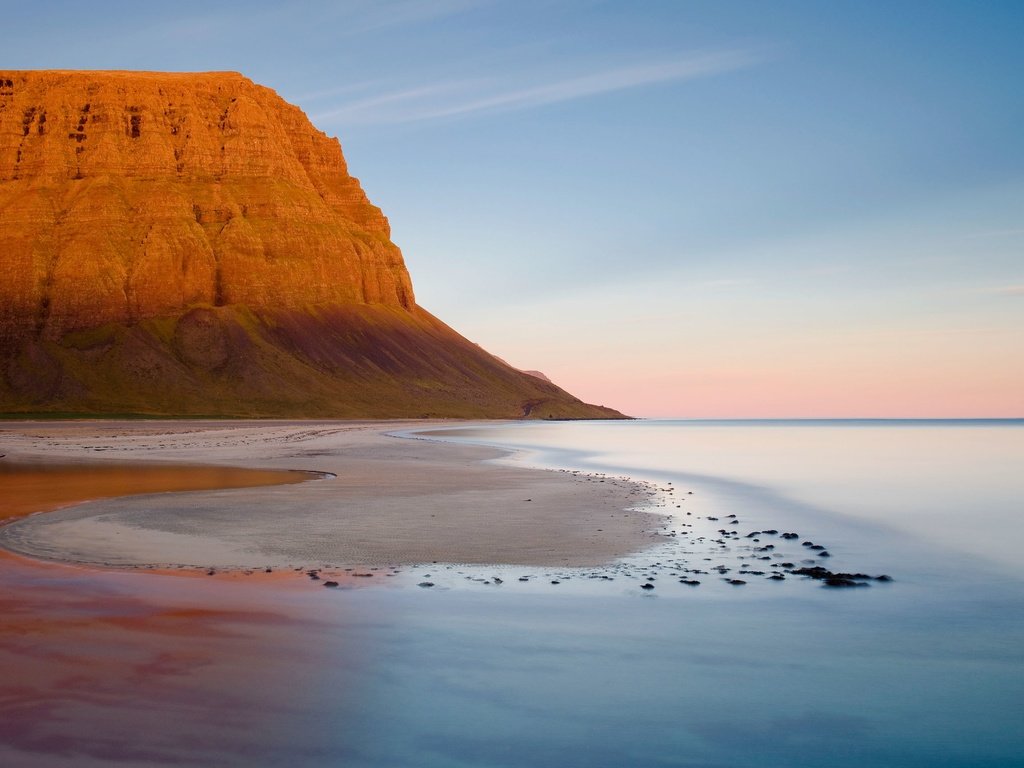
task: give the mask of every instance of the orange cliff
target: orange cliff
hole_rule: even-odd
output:
[[[0,71],[0,399],[0,411],[12,413],[384,417],[426,416],[616,418],[622,414],[584,403],[550,383],[515,370],[462,337],[415,304],[412,285],[399,249],[391,242],[388,221],[349,173],[338,141],[315,129],[301,110],[237,73]]]

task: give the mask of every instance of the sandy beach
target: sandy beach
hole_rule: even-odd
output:
[[[188,465],[311,472],[318,479],[286,485],[182,491],[182,480],[142,487],[150,493],[96,500],[19,520],[0,529],[0,546],[30,557],[73,563],[119,567],[263,568],[396,566],[432,562],[553,566],[584,566],[605,563],[657,543],[658,516],[636,510],[649,498],[647,488],[621,479],[513,467],[492,461],[505,455],[494,449],[395,437],[386,433],[414,428],[443,426],[444,422],[158,422],[7,422],[0,425],[0,451],[4,464],[165,467]],[[253,484],[275,482],[275,476],[263,473]]]

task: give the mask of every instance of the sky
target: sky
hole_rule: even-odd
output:
[[[172,4],[49,2],[3,4],[0,68],[238,70],[303,108],[317,127],[340,139],[351,171],[389,218],[421,305],[471,339],[519,368],[540,370],[582,399],[644,417],[1023,417],[1024,398],[1024,3],[989,1],[794,2],[533,0],[359,0],[328,2],[182,2]]]

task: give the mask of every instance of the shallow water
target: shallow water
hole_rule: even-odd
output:
[[[216,466],[194,466],[170,464],[72,463],[13,461],[0,461],[0,520],[21,516],[28,513],[53,509],[74,502],[155,492],[169,492],[250,487],[295,483],[308,479],[309,473]]]
[[[912,572],[928,566],[937,554],[969,559],[978,568],[1003,570],[1007,575],[1024,576],[1024,420],[938,421],[663,421],[521,424],[430,432],[451,439],[515,447],[523,451],[513,461],[551,467],[565,466],[631,476],[698,490],[707,498],[698,499],[708,513],[737,513],[755,528],[775,524],[789,528],[801,525],[821,540],[834,528],[845,540],[841,546],[858,545],[901,561],[911,556],[908,546],[927,561],[912,563]]]
[[[4,606],[4,671],[19,669],[18,687],[0,687],[0,757],[6,766],[95,765],[552,766],[1015,766],[1024,754],[1024,579],[1013,554],[1020,542],[1024,432],[1021,424],[810,424],[628,422],[506,425],[445,433],[448,438],[521,446],[533,452],[512,460],[646,478],[657,485],[669,526],[693,525],[693,531],[606,570],[615,580],[593,579],[595,571],[538,572],[512,568],[467,568],[434,563],[388,579],[378,572],[379,588],[326,590],[305,584],[106,573],[5,560],[0,563],[0,594],[35,596]],[[737,514],[740,533],[771,526],[828,544],[831,568],[890,573],[893,583],[834,590],[792,576],[778,583],[747,576],[746,586],[729,586],[714,572],[692,588],[674,578],[675,561],[739,564],[751,547],[747,539],[712,546],[711,533],[727,514]],[[429,574],[436,588],[414,587]],[[654,573],[653,591],[639,588]]]

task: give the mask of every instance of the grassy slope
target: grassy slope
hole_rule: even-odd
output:
[[[58,342],[32,342],[7,364],[6,385],[0,388],[0,413],[167,416],[383,418],[418,417],[509,418],[622,418],[617,411],[586,404],[556,386],[507,366],[421,309],[409,311],[379,305],[346,305],[285,312],[252,312],[243,307],[199,307],[178,316],[150,319],[132,326],[112,325],[69,334]]]

